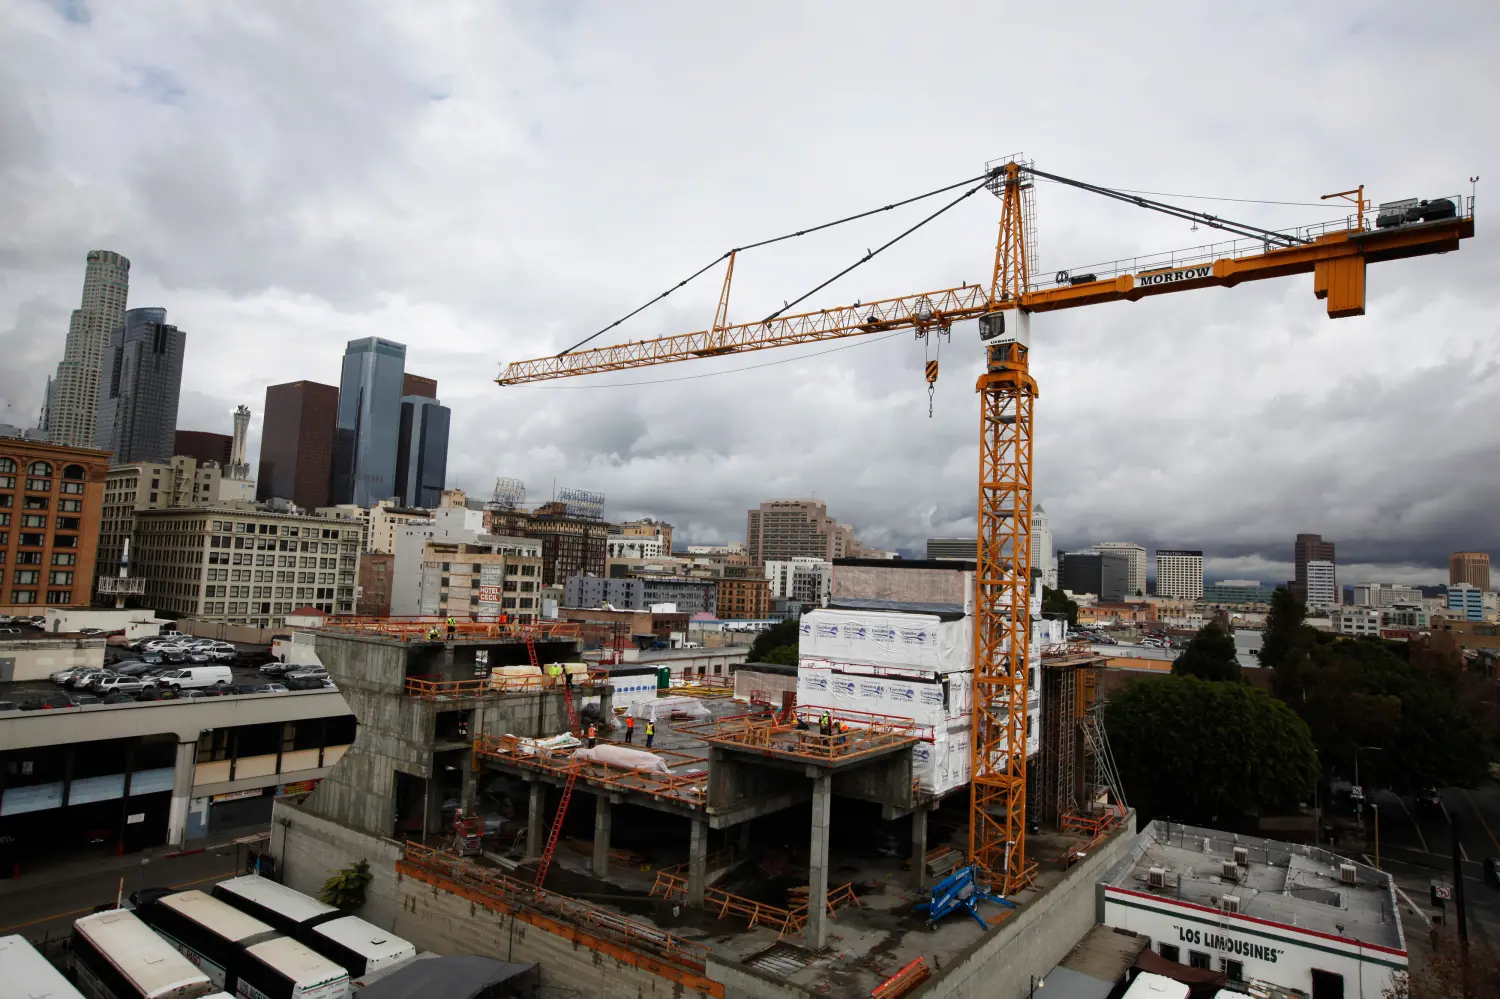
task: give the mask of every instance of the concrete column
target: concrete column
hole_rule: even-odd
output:
[[[928,846],[927,829],[928,809],[919,806],[911,813],[911,857],[912,887],[921,892],[927,885],[927,875],[925,861]]]
[[[610,842],[612,818],[612,804],[608,796],[596,794],[596,808],[592,862],[595,876],[602,878],[608,875]]]
[[[738,831],[738,854],[734,859],[736,863],[743,860],[749,855],[751,844],[751,832],[752,820],[747,820],[740,825]]]
[[[463,772],[461,802],[463,811],[466,816],[472,816],[475,812],[477,801],[477,785],[478,773],[465,760],[465,768]]]
[[[544,825],[547,787],[542,781],[532,781],[530,787],[526,847],[526,857],[539,857],[544,850],[546,832]]]
[[[813,778],[808,907],[806,930],[806,946],[813,951],[821,951],[827,944],[828,853],[831,812],[831,775]]]
[[[197,741],[178,743],[174,764],[174,781],[168,817],[168,844],[180,847],[185,841],[188,813],[194,777]]]
[[[688,903],[694,905],[703,904],[706,884],[707,844],[707,824],[705,820],[691,820],[690,848],[688,874]]]

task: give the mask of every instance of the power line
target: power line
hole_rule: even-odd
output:
[[[763,368],[800,361],[840,351],[874,344],[900,336],[910,331],[900,330],[874,339],[863,339],[836,347],[792,357],[724,370],[651,380],[602,384],[564,385],[552,385],[547,388],[553,391],[589,391],[599,389],[646,386],[736,374]]]
[[[987,173],[956,182],[922,194],[832,221],[759,241],[732,248],[665,291],[581,341],[555,355],[564,356],[585,345],[604,333],[617,327],[673,293],[729,257],[733,253],[765,246],[809,234],[905,206],[985,178]]]

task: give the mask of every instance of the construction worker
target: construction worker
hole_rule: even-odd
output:
[[[565,683],[566,686],[571,689],[573,682],[573,672],[565,667],[559,667],[562,671]]]
[[[454,617],[450,616],[447,619],[447,634],[450,641],[454,638],[456,631],[456,621]]]
[[[435,641],[439,639],[439,632],[437,626],[433,625],[429,630],[427,636],[429,640]]]
[[[648,720],[646,724],[646,748],[652,748],[655,730],[654,720]]]
[[[589,749],[595,748],[597,736],[597,726],[591,723],[588,728],[587,732],[588,746]]]
[[[819,724],[820,735],[825,736],[830,736],[832,724],[830,712],[825,711],[820,715]]]
[[[552,663],[547,665],[546,669],[553,685],[556,685],[560,677],[562,667],[556,663]]]
[[[635,723],[635,719],[631,716],[627,716],[625,722],[625,742],[630,745],[633,741],[633,734]]]

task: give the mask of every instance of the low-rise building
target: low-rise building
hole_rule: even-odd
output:
[[[1157,819],[1141,832],[1129,854],[1103,880],[1100,905],[1104,924],[1148,936],[1158,959],[1224,973],[1231,987],[1257,995],[1345,996],[1349,999],[1382,999],[1409,967],[1394,883],[1389,874],[1323,849],[1188,826]]]
[[[643,559],[656,558],[670,553],[669,543],[660,535],[651,536],[629,535],[609,535],[606,540],[608,558],[612,560],[619,559]]]
[[[717,616],[722,619],[764,619],[770,615],[770,580],[763,578],[736,578],[726,577],[715,581],[717,588]]]
[[[385,617],[390,616],[394,555],[386,553],[364,553],[359,560],[358,583],[356,601],[356,614],[363,616]]]
[[[821,559],[808,557],[799,557],[789,560],[770,560],[765,563],[765,574],[770,583],[770,595],[772,599],[794,600],[808,607],[827,607],[832,593],[833,562]]]
[[[361,530],[357,524],[312,515],[281,513],[247,503],[192,508],[137,511],[131,574],[145,579],[145,602],[163,611],[205,620],[262,627],[279,627],[289,612],[308,603],[327,613],[354,614]]]
[[[1455,583],[1449,585],[1447,591],[1447,607],[1451,617],[1458,617],[1470,621],[1485,621],[1485,592],[1470,583]]]
[[[481,535],[469,542],[429,541],[425,542],[419,592],[419,612],[424,615],[471,620],[495,620],[501,617],[522,622],[534,621],[541,611],[539,590],[542,570],[541,544],[532,540]]]
[[[368,534],[365,551],[389,554],[394,554],[396,533],[399,526],[430,520],[431,512],[424,509],[404,508],[388,500],[379,503],[369,509],[367,514]]]
[[[1418,588],[1389,583],[1365,582],[1357,584],[1353,587],[1353,601],[1355,605],[1383,608],[1396,603],[1421,603],[1422,593]]]
[[[1341,634],[1360,636],[1379,636],[1382,626],[1382,614],[1380,610],[1366,607],[1340,606],[1331,609],[1329,615],[1333,631]]]
[[[1273,591],[1257,580],[1223,580],[1204,585],[1203,602],[1207,604],[1232,606],[1266,604],[1270,602]]]
[[[715,580],[680,577],[640,576],[625,578],[605,578],[577,575],[567,579],[564,588],[564,607],[597,608],[608,606],[622,610],[646,610],[655,605],[674,604],[678,612],[687,614],[716,613],[717,593]]]

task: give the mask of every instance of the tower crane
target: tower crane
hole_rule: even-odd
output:
[[[792,314],[806,295],[759,321],[729,323],[729,294],[737,255],[748,246],[725,252],[725,277],[712,323],[698,332],[580,350],[594,336],[560,354],[508,364],[496,383],[507,386],[879,333],[912,330],[919,340],[973,321],[986,352],[986,368],[975,385],[980,398],[974,670],[969,857],[1006,895],[1031,882],[1036,866],[1026,858],[1026,731],[1032,575],[1031,556],[1033,420],[1038,387],[1029,370],[1030,314],[1309,273],[1331,319],[1364,315],[1366,264],[1457,250],[1474,232],[1473,197],[1390,202],[1372,214],[1363,187],[1323,197],[1352,202],[1354,213],[1334,223],[1275,231],[1037,170],[1026,158],[1014,156],[987,165],[983,174],[930,194],[967,187],[963,193],[902,237],[983,188],[1001,200],[999,230],[989,282]],[[1037,180],[1051,181],[1193,222],[1235,238],[1202,248],[1036,277],[1034,191]],[[936,378],[936,363],[928,362],[928,381]],[[867,262],[896,239],[860,259]]]

